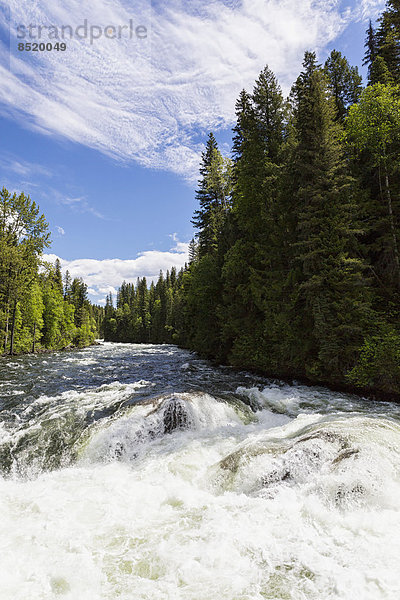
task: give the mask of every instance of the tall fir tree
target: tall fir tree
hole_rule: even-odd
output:
[[[325,63],[324,70],[327,77],[328,85],[333,97],[335,105],[337,119],[341,122],[343,122],[348,113],[349,107],[358,101],[362,90],[362,78],[359,74],[357,67],[350,66],[346,58],[339,51],[333,50]]]
[[[294,247],[293,268],[297,274],[293,291],[293,331],[298,340],[298,345],[293,341],[291,352],[295,348],[299,361],[298,366],[310,377],[320,377],[325,373],[339,381],[354,362],[362,340],[362,332],[369,306],[368,297],[363,285],[363,265],[355,254],[356,238],[354,192],[354,183],[349,175],[341,143],[342,135],[339,125],[335,121],[332,101],[327,94],[327,83],[323,72],[317,63],[315,54],[307,51],[303,65],[304,69],[294,87],[296,142],[292,159],[295,175],[294,199],[297,218],[297,241]]]
[[[366,32],[366,38],[364,46],[365,48],[365,53],[363,61],[363,66],[367,66],[368,70],[368,80],[371,81],[371,67],[378,55],[378,43],[376,37],[376,33],[371,20],[369,22],[369,26]]]
[[[202,154],[202,161],[200,167],[200,178],[196,196],[199,203],[199,209],[195,213],[192,222],[197,230],[198,245],[197,250],[199,258],[211,253],[217,253],[218,241],[230,204],[231,178],[229,161],[224,160],[219,150],[214,135],[210,132],[205,150]]]
[[[383,59],[393,81],[396,84],[400,83],[400,30],[394,25],[393,18],[397,22],[398,13],[385,11],[380,18],[380,23],[376,33],[376,37],[378,48],[378,55]],[[370,80],[372,84],[371,77]]]

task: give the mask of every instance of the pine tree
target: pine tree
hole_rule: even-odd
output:
[[[273,72],[266,66],[260,74],[255,84],[252,97],[255,116],[263,150],[265,157],[272,163],[277,163],[282,145],[284,133],[284,124],[283,99],[281,89]]]
[[[197,258],[197,245],[195,240],[194,238],[189,242],[188,255],[189,265],[193,263],[194,263]]]
[[[379,55],[384,61],[392,79],[396,83],[400,83],[400,30],[396,28],[393,21],[399,15],[385,11],[380,19],[380,24],[376,34],[376,38],[379,51]],[[371,76],[370,77],[371,84],[372,83]]]
[[[335,104],[337,119],[341,122],[343,122],[348,112],[349,107],[353,104],[357,102],[362,90],[362,79],[358,72],[357,67],[350,66],[346,58],[340,52],[333,50],[325,63],[324,69],[328,82],[328,86],[333,96]]]
[[[62,277],[61,264],[59,259],[57,258],[55,262],[54,271],[54,277],[56,286],[57,286],[61,293],[63,293],[63,286]]]
[[[192,222],[198,231],[198,258],[217,251],[218,239],[224,223],[226,215],[229,209],[229,200],[231,188],[230,167],[229,161],[224,160],[218,148],[214,135],[210,132],[205,151],[202,155],[200,170],[201,177],[196,195],[200,208],[196,210]]]
[[[297,348],[293,339],[292,351],[296,348],[298,366],[310,377],[320,377],[325,372],[332,379],[340,379],[353,363],[362,340],[362,326],[368,306],[368,299],[362,284],[363,265],[355,256],[354,249],[356,242],[355,213],[353,183],[349,175],[340,141],[342,136],[339,125],[335,123],[333,105],[326,92],[327,82],[314,53],[307,52],[303,64],[304,69],[294,86],[295,120],[297,143],[292,157],[295,175],[294,197],[298,222],[297,233],[297,242],[294,247],[293,266],[297,281],[293,291],[293,330],[300,344]]]
[[[242,91],[236,105],[237,123],[234,129],[234,170],[233,213],[236,219],[236,241],[226,253],[222,272],[224,287],[224,303],[220,310],[225,352],[229,351],[231,360],[235,363],[259,368],[267,363],[269,336],[266,332],[266,314],[271,308],[272,284],[275,274],[277,254],[282,252],[282,246],[277,247],[277,208],[276,203],[278,188],[280,154],[284,138],[284,105],[281,90],[273,73],[266,67],[259,76],[252,96]]]
[[[67,269],[64,278],[64,299],[69,302],[69,300],[70,302],[72,297],[71,293],[72,279],[69,271]]]
[[[364,55],[363,66],[368,66],[368,79],[370,82],[370,71],[371,67],[378,55],[378,46],[375,29],[373,27],[371,19],[369,22],[369,26],[366,32],[367,37],[364,46],[366,50]]]

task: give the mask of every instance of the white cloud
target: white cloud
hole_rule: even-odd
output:
[[[116,0],[112,3],[102,0],[83,3],[79,0],[10,0],[12,20],[11,47],[16,48],[16,24],[78,25],[86,18],[91,25],[124,24],[132,20],[147,27],[149,34],[146,40],[113,40],[102,38],[90,44],[88,40],[68,40],[66,52],[51,51],[32,54],[15,50],[11,58],[11,71],[7,67],[7,50],[3,47],[4,62],[0,67],[0,99],[4,104],[4,109],[28,125],[44,133],[61,136],[97,149],[121,160],[134,160],[148,167],[170,170],[189,178],[196,178],[201,145],[197,134],[233,124],[235,99],[242,87],[252,87],[255,78],[266,62],[279,74],[286,89],[296,77],[305,49],[321,49],[341,32],[350,20],[359,18],[377,3],[372,0],[365,0],[353,10],[341,9],[339,0],[246,0],[231,2],[220,0],[194,0],[190,3],[174,0],[152,6],[150,0]]]
[[[136,259],[126,260],[116,258],[103,260],[89,259],[77,259],[68,261],[54,254],[45,254],[43,259],[53,264],[58,257],[64,273],[68,269],[72,278],[82,277],[88,287],[92,300],[97,303],[104,303],[106,294],[111,293],[115,295],[118,288],[123,281],[135,283],[138,277],[145,277],[149,280],[157,280],[160,270],[169,270],[174,266],[179,270],[188,261],[188,244],[179,241],[175,235],[174,239],[175,245],[168,251],[161,251],[153,250],[141,252]]]
[[[62,227],[58,226],[56,226],[57,231],[61,236],[65,235],[65,231]]]

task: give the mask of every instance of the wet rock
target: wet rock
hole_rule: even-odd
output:
[[[340,453],[333,461],[332,464],[336,465],[352,456],[359,454],[359,449],[355,449],[349,448]]]
[[[352,501],[361,499],[366,493],[366,489],[363,484],[359,483],[349,486],[344,485],[346,484],[341,484],[338,488],[335,495],[335,503],[340,506],[347,503]]]
[[[114,454],[116,458],[121,458],[123,455],[125,451],[124,445],[120,442],[117,442],[115,445],[114,450]]]
[[[198,370],[196,366],[195,366],[191,363],[184,363],[181,367],[181,369],[185,371],[194,372]]]
[[[301,437],[296,443],[306,442],[312,440],[322,440],[332,444],[336,444],[340,445],[341,449],[345,449],[349,447],[349,443],[348,439],[341,434],[331,430],[323,430]]]
[[[163,416],[164,433],[170,433],[177,429],[188,429],[191,425],[191,420],[188,414],[187,409],[184,403],[178,399],[173,398],[168,401],[164,409]]]
[[[292,476],[289,470],[285,469],[286,470],[280,471],[275,470],[261,477],[261,485],[264,487],[268,487],[271,485],[285,481],[291,480]]]

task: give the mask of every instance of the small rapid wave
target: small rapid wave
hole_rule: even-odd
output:
[[[99,431],[89,432],[89,439],[82,455],[98,462],[116,460],[134,461],[144,453],[153,451],[156,443],[164,452],[166,448],[172,451],[177,443],[186,443],[188,436],[177,439],[164,439],[167,435],[186,432],[191,437],[198,436],[203,431],[212,436],[217,430],[222,435],[226,435],[229,430],[242,425],[244,420],[251,418],[248,408],[244,406],[240,410],[207,394],[195,393],[181,393],[153,399],[132,407],[122,416],[118,413],[104,425],[100,424],[95,427]]]
[[[103,422],[116,412],[127,402],[132,401],[147,388],[151,388],[152,384],[148,381],[140,380],[129,384],[122,384],[118,381],[80,392],[73,390],[65,392],[58,396],[41,396],[21,407],[19,411],[2,411],[4,420],[1,424],[0,447],[0,468],[4,474],[11,474],[15,476],[32,477],[44,471],[67,466],[76,461],[80,438],[93,422]]]
[[[390,482],[399,483],[398,478],[400,471],[400,453],[394,450],[400,440],[400,425],[392,421],[356,416],[344,419],[337,416],[328,419],[320,415],[298,416],[283,428],[259,432],[249,436],[235,451],[221,460],[214,475],[220,491],[231,490],[241,493],[273,499],[286,488],[303,489],[308,496],[313,494],[328,505],[345,508],[352,505],[379,506],[386,504],[391,495],[386,493]],[[391,500],[390,507],[395,507]],[[394,497],[399,499],[397,492]]]

